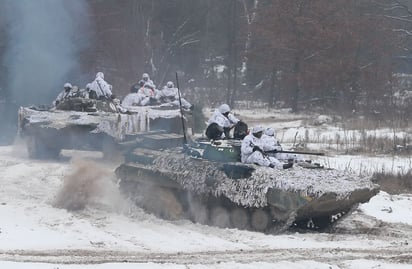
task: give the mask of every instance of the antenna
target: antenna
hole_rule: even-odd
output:
[[[178,92],[179,104],[180,111],[181,115],[181,119],[183,131],[183,140],[184,144],[187,144],[187,141],[185,129],[185,125],[183,113],[181,99],[180,89],[179,84],[178,75],[176,71],[176,84]]]

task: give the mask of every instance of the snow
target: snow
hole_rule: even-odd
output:
[[[398,156],[383,156],[379,157],[375,156],[371,156],[339,155],[334,156],[316,157],[315,160],[321,163],[326,167],[345,171],[352,172],[359,175],[370,175],[376,172],[396,174],[405,174],[412,169],[412,160],[410,156],[406,156],[402,157]]]
[[[180,110],[175,108],[169,108],[165,109],[158,106],[134,106],[128,108],[129,114],[102,112],[84,112],[55,110],[45,111],[39,111],[25,107],[21,107],[19,111],[19,118],[25,118],[29,124],[40,124],[44,128],[48,128],[61,129],[68,126],[88,126],[92,129],[91,133],[106,133],[115,138],[121,140],[127,135],[134,134],[150,130],[150,123],[154,120],[160,118],[167,119],[180,118]]]
[[[84,210],[71,211],[53,206],[63,185],[64,179],[76,169],[78,161],[96,162],[92,169],[104,171],[103,175],[112,174],[118,164],[107,162],[100,154],[76,151],[63,151],[68,156],[59,161],[42,161],[29,159],[18,145],[0,147],[0,268],[69,269],[85,268],[90,269],[127,268],[189,268],[193,269],[208,268],[261,268],[322,269],[389,268],[402,269],[412,267],[412,194],[391,195],[382,191],[367,203],[363,204],[339,223],[334,231],[326,233],[291,231],[276,235],[233,229],[223,229],[192,223],[188,220],[166,221],[148,214],[125,199],[118,191],[115,179],[109,176],[101,177],[98,182],[100,188],[88,201]],[[380,170],[393,171],[405,171],[411,167],[410,157],[336,155],[316,158],[329,166],[362,174]],[[263,125],[276,128],[279,136],[290,141],[296,130],[282,132],[279,126],[300,128],[305,120],[302,116],[290,115],[289,121]],[[257,122],[260,116],[259,111],[243,114]],[[273,114],[265,113],[265,121],[273,121]],[[321,126],[332,133],[337,129]],[[286,112],[280,111],[275,117],[282,117]]]
[[[274,269],[272,268],[281,269],[338,269],[342,268],[351,269],[356,269],[360,268],[365,269],[409,269],[411,265],[405,264],[396,264],[384,262],[373,262],[366,260],[354,260],[352,261],[343,263],[345,267],[342,267],[325,263],[321,263],[313,261],[304,261],[290,262],[286,261],[275,263],[254,262],[247,264],[242,264],[231,262],[218,264],[213,266],[205,265],[194,265],[186,266],[188,265],[164,264],[144,263],[140,264],[116,263],[111,263],[92,265],[58,265],[58,267],[50,267],[50,264],[42,263],[30,263],[0,262],[0,266],[3,268],[14,269],[41,269],[48,268],[71,269],[110,269],[114,268],[125,269],[137,268],[142,269],[162,269],[166,268],[171,269],[203,269],[207,268],[224,269],[230,269],[234,268],[241,269],[253,269],[257,268],[266,269]]]
[[[215,196],[223,195],[235,203],[247,207],[262,207],[267,205],[267,194],[269,189],[277,189],[294,192],[304,196],[319,197],[326,193],[333,193],[337,195],[337,199],[345,199],[354,191],[368,188],[372,191],[377,186],[371,182],[371,177],[360,177],[355,174],[334,170],[307,169],[297,166],[287,170],[274,170],[268,167],[262,167],[250,165],[254,170],[251,175],[247,180],[233,180],[227,177],[225,173],[216,169],[214,164],[201,163],[197,160],[183,156],[172,151],[165,152],[153,161],[158,170],[185,171],[184,173],[174,174],[169,175],[187,189],[195,193],[202,193],[213,192]],[[216,181],[212,188],[206,184],[207,178],[212,176]],[[193,169],[188,170],[184,167],[190,167]]]
[[[379,195],[371,198],[370,202],[366,204],[359,206],[365,213],[378,219],[382,220],[386,222],[397,223],[404,223],[412,226],[412,194],[391,195],[382,191]]]

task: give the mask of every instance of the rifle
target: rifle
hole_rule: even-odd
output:
[[[270,150],[268,151],[264,151],[264,153],[283,153],[298,154],[311,155],[324,156],[325,154],[326,153],[314,152],[310,152],[294,151],[278,150]]]
[[[183,114],[182,108],[181,97],[179,84],[177,71],[176,74],[176,84],[178,92],[179,104],[180,111],[181,115],[181,119],[183,131],[183,141],[185,146],[187,143],[186,133],[185,130],[185,126]]]

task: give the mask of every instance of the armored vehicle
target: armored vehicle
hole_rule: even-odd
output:
[[[160,217],[171,219],[187,218],[195,222],[222,227],[230,227],[274,233],[281,232],[292,226],[313,229],[324,229],[331,226],[339,218],[349,212],[359,203],[365,203],[378,192],[378,186],[372,183],[371,178],[332,169],[308,169],[302,166],[296,165],[289,169],[281,170],[249,164],[240,163],[240,140],[203,141],[193,141],[181,147],[182,139],[180,135],[160,134],[145,137],[141,145],[128,153],[123,164],[118,167],[115,172],[119,179],[121,189],[140,206]]]
[[[136,140],[139,135],[143,133],[163,130],[172,133],[182,132],[181,123],[181,114],[179,109],[159,106],[137,106],[122,108],[122,113],[118,112],[120,107],[111,102],[78,97],[65,100],[56,107],[39,106],[25,107],[20,107],[18,114],[19,135],[26,139],[29,156],[33,158],[57,158],[62,149],[99,150],[109,155],[129,142]]]

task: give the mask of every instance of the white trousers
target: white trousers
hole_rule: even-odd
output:
[[[283,163],[282,163],[277,159],[274,157],[269,156],[265,155],[258,151],[255,151],[246,158],[243,162],[246,163],[250,163],[257,164],[261,166],[265,166],[269,167],[271,163],[272,164],[276,167],[274,168],[283,168]]]
[[[181,97],[182,108],[186,109],[190,109],[191,105],[186,99],[182,98]],[[179,100],[177,100],[179,99],[175,100],[172,102],[170,102],[174,105],[179,107],[180,103],[179,105]]]

